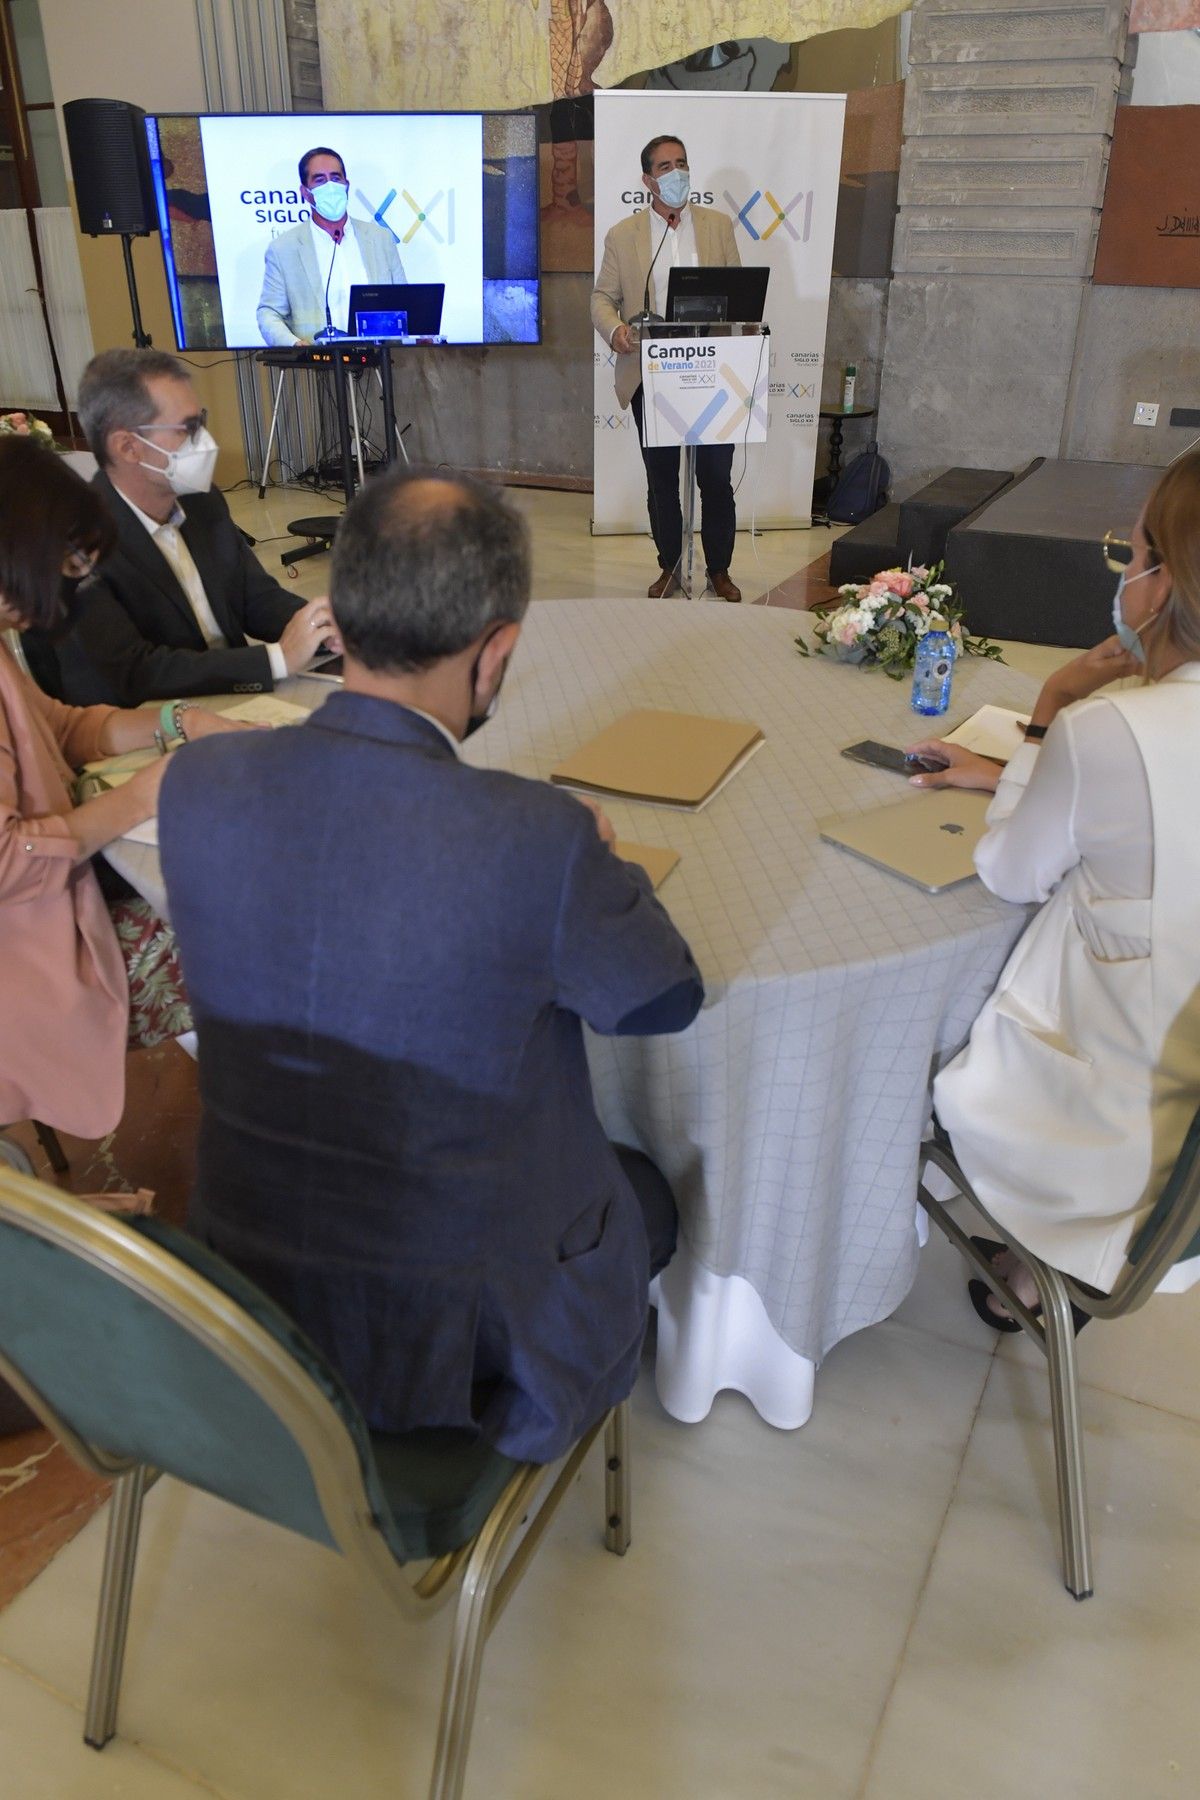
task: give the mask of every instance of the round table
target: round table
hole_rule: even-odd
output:
[[[707,986],[706,1004],[691,1029],[675,1037],[588,1039],[597,1108],[611,1138],[644,1149],[667,1174],[680,1205],[681,1249],[658,1283],[657,1388],[669,1412],[688,1422],[704,1417],[720,1388],[739,1388],[771,1424],[795,1428],[810,1416],[815,1366],[838,1340],[890,1315],[910,1288],[917,1267],[916,1165],[933,1067],[961,1045],[1027,917],[973,881],[935,897],[819,840],[818,819],[907,798],[902,779],[841,757],[840,747],[867,736],[902,745],[926,730],[909,709],[909,684],[821,658],[802,660],[792,643],[807,614],[676,601],[584,600],[533,604],[494,720],[465,747],[466,760],[543,779],[566,754],[627,710],[647,707],[753,720],[767,742],[699,814],[616,800],[606,806],[621,838],[677,849],[682,858],[659,895],[692,946]],[[1028,710],[1036,684],[1001,665],[966,658],[955,673],[951,725],[986,701]],[[108,859],[156,905],[166,904],[156,850],[118,843]],[[284,686],[283,696],[318,705],[329,687],[304,679]]]

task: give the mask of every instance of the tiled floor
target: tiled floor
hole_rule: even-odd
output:
[[[533,598],[632,597],[644,593],[659,572],[649,534],[642,536],[591,536],[591,498],[590,494],[511,487],[509,497],[531,521],[534,551]],[[845,527],[837,526],[798,531],[739,532],[731,570],[746,603],[805,604],[806,580],[796,580],[798,572],[821,560]],[[265,500],[259,503],[256,489],[247,487],[229,495],[230,507],[239,523],[259,540],[259,556],[275,576],[284,578],[277,557],[300,541],[287,535],[287,523],[308,514],[340,511],[338,503],[317,502],[303,489],[269,489]],[[306,596],[327,592],[330,556],[321,554],[297,565],[296,586]],[[822,579],[812,582],[814,596],[824,598],[831,591]]]
[[[587,1467],[487,1652],[467,1792],[478,1800],[1004,1800],[1021,1791],[1085,1800],[1181,1800],[1200,1791],[1200,1719],[1193,1696],[1200,1667],[1200,1400],[1190,1356],[1200,1352],[1200,1312],[1189,1298],[1157,1300],[1131,1320],[1091,1327],[1080,1341],[1097,1581],[1095,1598],[1076,1604],[1059,1582],[1044,1378],[1031,1348],[992,1336],[971,1313],[955,1255],[935,1233],[912,1292],[893,1319],[838,1346],[819,1373],[814,1418],[796,1434],[771,1430],[738,1395],[722,1395],[705,1424],[683,1428],[662,1414],[647,1369],[635,1395],[634,1546],[622,1562],[602,1552],[599,1453]],[[329,1554],[166,1480],[148,1498],[118,1737],[99,1758],[79,1741],[105,1518],[97,1516],[0,1615],[0,1793],[4,1800],[328,1800],[418,1799],[427,1781],[448,1618],[409,1628]],[[635,593],[647,577],[644,545],[577,538],[585,496],[520,496],[537,516],[540,596],[581,591],[588,565],[602,593]],[[181,1060],[145,1068],[137,1115],[167,1117],[166,1130],[118,1140],[116,1167],[173,1200],[186,1188],[192,1072]],[[760,594],[777,588],[829,543],[810,533],[765,570]],[[1058,653],[1014,655],[1036,671]]]
[[[599,1457],[594,1455],[487,1653],[468,1784],[471,1800],[744,1800],[1004,1800],[1019,1791],[1120,1800],[1177,1800],[1200,1787],[1200,1719],[1194,1706],[1200,1565],[1196,1552],[1200,1403],[1180,1391],[1200,1324],[1187,1300],[1162,1300],[1130,1325],[1095,1326],[1080,1340],[1097,1565],[1097,1596],[1080,1605],[1059,1585],[1054,1538],[1052,1469],[1043,1380],[989,1336],[968,1308],[954,1254],[936,1237],[925,1253],[917,1286],[894,1319],[839,1346],[820,1372],[813,1420],[794,1435],[771,1430],[736,1395],[723,1396],[704,1425],[683,1428],[664,1417],[646,1373],[635,1396],[635,1545],[622,1562],[602,1552]],[[78,1739],[104,1526],[98,1517],[0,1617],[0,1728],[6,1800],[217,1794],[228,1800],[353,1800],[422,1795],[432,1753],[436,1693],[450,1620],[410,1628],[330,1555],[166,1481],[149,1496],[118,1740],[98,1760]],[[1120,1389],[1121,1333],[1159,1335],[1171,1351],[1156,1383],[1149,1356],[1134,1357],[1136,1399]]]

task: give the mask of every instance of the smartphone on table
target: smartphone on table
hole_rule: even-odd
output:
[[[854,760],[876,767],[907,776],[923,772],[934,772],[948,767],[948,758],[928,754],[912,755],[896,747],[871,740],[865,740],[844,748],[842,754]]]

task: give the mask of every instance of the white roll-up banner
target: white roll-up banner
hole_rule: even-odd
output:
[[[714,207],[732,218],[741,263],[770,267],[765,316],[770,326],[770,420],[766,443],[736,447],[733,468],[740,528],[803,527],[810,522],[845,102],[843,94],[743,94],[610,90],[595,94],[595,269],[599,272],[606,232],[620,220],[651,203],[640,177],[640,147],[656,135],[677,134],[687,149],[695,204]],[[613,387],[613,356],[594,338],[594,533],[647,533],[646,483],[632,411],[620,408]],[[638,295],[629,310],[641,308]]]

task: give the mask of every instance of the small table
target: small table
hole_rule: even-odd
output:
[[[831,493],[841,471],[843,432],[843,425],[846,420],[873,417],[878,413],[876,407],[854,407],[848,410],[841,407],[819,409],[819,417],[830,421],[829,463],[829,480]]]

